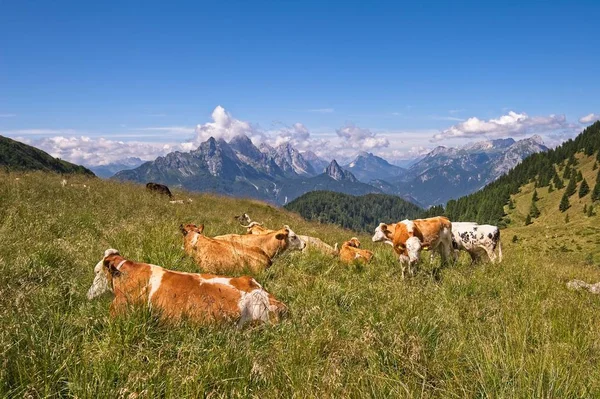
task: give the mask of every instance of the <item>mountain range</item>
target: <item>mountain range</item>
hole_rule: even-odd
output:
[[[336,160],[328,161],[311,152],[301,152],[288,143],[273,147],[263,142],[258,148],[247,136],[239,135],[227,142],[221,139],[210,138],[196,149],[190,152],[173,152],[129,170],[122,170],[114,175],[113,179],[134,181],[142,183],[152,181],[190,190],[212,192],[235,196],[255,198],[278,204],[285,204],[307,192],[318,190],[326,190],[355,195],[374,193],[385,193],[399,196],[421,206],[428,207],[478,190],[508,171],[531,154],[547,150],[539,136],[521,140],[505,139],[477,142],[458,148],[437,147],[423,158],[406,168],[393,165],[384,159],[368,152],[361,152],[349,163],[340,166]]]

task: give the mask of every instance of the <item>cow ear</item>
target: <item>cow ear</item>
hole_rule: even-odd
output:
[[[121,275],[121,273],[116,267],[114,258],[106,258],[108,259],[104,259],[103,265],[107,270],[113,277],[117,277]]]
[[[201,224],[200,226],[195,229],[197,233],[202,234],[204,229],[204,224]]]
[[[275,238],[278,240],[283,240],[287,238],[289,234],[289,231],[287,230],[282,231],[284,232],[280,232],[276,234]]]

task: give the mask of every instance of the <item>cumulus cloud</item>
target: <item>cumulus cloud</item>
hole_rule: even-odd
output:
[[[233,137],[244,134],[254,141],[263,141],[264,135],[257,126],[254,126],[248,122],[233,118],[230,113],[225,110],[222,106],[217,106],[211,114],[212,122],[197,125],[195,130],[196,136],[190,143],[196,147],[201,143],[212,137],[216,139],[223,139],[227,141],[231,140]]]
[[[464,138],[475,138],[484,137],[495,138],[521,136],[529,134],[542,133],[564,129],[573,129],[574,125],[567,123],[565,115],[534,116],[532,117],[524,113],[511,112],[496,119],[484,120],[472,117],[461,123],[454,125],[438,134],[434,135],[432,141],[437,141],[445,139]]]
[[[32,140],[24,138],[17,138],[18,140],[34,146],[47,152],[52,156],[67,160],[71,162],[88,166],[96,166],[119,162],[132,157],[136,157],[146,161],[155,159],[158,156],[180,149],[178,145],[172,145],[168,144],[130,141],[125,142],[121,141],[115,141],[102,138],[92,138],[84,136],[73,137],[55,136],[57,137],[44,138],[36,140]]]
[[[355,125],[349,124],[336,130],[336,134],[343,139],[344,143],[352,148],[367,151],[388,147],[390,143],[388,139],[384,137],[378,136],[368,129],[359,127]]]
[[[599,114],[591,113],[587,115],[580,118],[579,121],[580,123],[585,124],[590,124],[595,122],[596,121],[600,120],[600,116]]]

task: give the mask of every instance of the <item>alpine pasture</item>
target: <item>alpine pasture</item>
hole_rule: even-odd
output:
[[[61,186],[62,176],[41,173],[0,173],[0,397],[146,398],[163,397],[406,397],[441,398],[464,397],[600,397],[600,298],[586,292],[569,291],[564,284],[572,278],[600,282],[597,251],[598,230],[590,230],[582,256],[570,240],[578,240],[579,219],[565,226],[563,214],[543,216],[531,228],[511,227],[502,231],[504,263],[472,265],[464,254],[458,264],[443,269],[436,280],[427,256],[417,277],[401,281],[399,265],[389,246],[371,242],[371,236],[302,220],[299,216],[259,202],[174,191],[174,197],[193,201],[172,205],[167,198],[149,193],[141,186],[81,177],[68,177],[73,185]],[[290,315],[278,325],[260,325],[236,330],[234,323],[199,326],[185,321],[175,326],[161,323],[156,315],[144,308],[113,320],[109,316],[110,295],[89,302],[85,295],[93,279],[93,268],[107,248],[117,248],[125,258],[156,264],[173,270],[197,272],[196,264],[183,253],[180,223],[204,223],[207,236],[245,231],[233,217],[245,212],[272,229],[287,224],[297,233],[318,237],[331,245],[358,235],[363,248],[375,251],[372,263],[347,265],[322,253],[287,253],[275,260],[271,268],[255,277],[267,290],[289,306]],[[566,243],[567,251],[548,241],[542,232],[558,231]],[[520,218],[516,213],[531,196],[523,190],[512,218],[516,227]],[[545,192],[540,201],[550,201]]]

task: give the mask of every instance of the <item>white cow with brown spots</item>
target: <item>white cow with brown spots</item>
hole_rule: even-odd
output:
[[[106,292],[112,292],[114,296],[109,312],[114,316],[125,312],[133,306],[147,306],[159,311],[162,319],[171,322],[177,322],[184,318],[199,323],[206,323],[218,321],[237,321],[238,328],[251,321],[276,322],[287,313],[287,307],[262,288],[253,278],[246,276],[234,278],[209,274],[187,273],[172,271],[159,266],[127,260],[114,249],[108,249],[95,267],[95,277],[87,295],[90,300]]]
[[[252,273],[258,273],[271,266],[271,257],[255,245],[245,244],[231,241],[219,240],[212,238],[203,235],[204,225],[198,226],[191,224],[180,225],[180,229],[184,237],[184,251],[196,261],[201,270],[216,273],[238,273],[248,268]]]
[[[396,223],[388,224],[382,223],[376,228],[375,233],[372,239],[375,242],[384,242],[390,244],[398,255],[402,266],[402,278],[404,278],[405,272],[405,267],[408,265],[409,274],[413,275],[415,271],[414,268],[420,259],[420,253],[422,249],[428,249],[434,252],[438,252],[442,257],[442,262],[445,263],[453,258],[452,243],[452,225],[448,219],[444,217],[434,217],[432,218],[411,220],[406,220]]]

